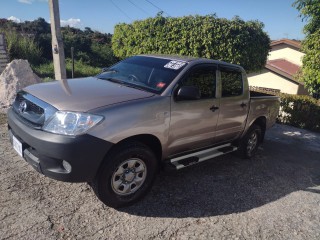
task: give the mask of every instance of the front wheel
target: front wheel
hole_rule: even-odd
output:
[[[261,128],[259,125],[253,124],[255,125],[252,125],[246,134],[241,140],[239,145],[239,149],[238,151],[239,155],[243,158],[250,158],[254,156],[261,142],[262,134]]]
[[[116,208],[132,205],[132,204],[140,199],[148,192],[151,187],[156,174],[158,166],[156,157],[149,147],[139,142],[131,142],[117,146],[116,146],[106,158],[99,172],[92,185],[93,188],[98,198],[108,206]]]

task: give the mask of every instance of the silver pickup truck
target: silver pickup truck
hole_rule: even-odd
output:
[[[64,80],[32,85],[17,93],[16,99],[8,112],[8,126],[11,142],[17,153],[39,172],[53,179],[71,182],[89,182],[99,199],[110,207],[120,207],[132,204],[148,192],[157,173],[160,168],[180,169],[236,150],[244,159],[252,157],[263,140],[265,131],[275,123],[279,108],[279,97],[249,91],[245,70],[240,66],[214,60],[174,56],[142,55],[128,58],[106,69],[100,74],[94,77]]]

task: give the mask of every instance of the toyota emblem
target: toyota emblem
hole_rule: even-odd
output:
[[[27,109],[27,105],[26,101],[22,101],[19,106],[19,109],[18,109],[21,114],[25,112]]]

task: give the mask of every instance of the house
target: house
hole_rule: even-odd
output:
[[[248,74],[249,85],[267,88],[278,89],[283,93],[295,94],[302,95],[307,95],[308,93],[306,89],[304,88],[304,84],[298,81],[296,76],[299,70],[302,65],[302,59],[304,55],[301,51],[301,45],[299,41],[284,39],[280,40],[274,41],[271,42],[271,48],[265,68],[258,72]]]

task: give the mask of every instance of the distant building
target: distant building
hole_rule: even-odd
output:
[[[302,59],[304,55],[301,51],[301,45],[299,41],[285,39],[274,41],[271,42],[271,48],[265,68],[258,72],[248,74],[249,85],[267,88],[279,89],[283,93],[295,94],[302,95],[307,95],[308,93],[303,84],[297,80],[296,75],[302,65]]]

